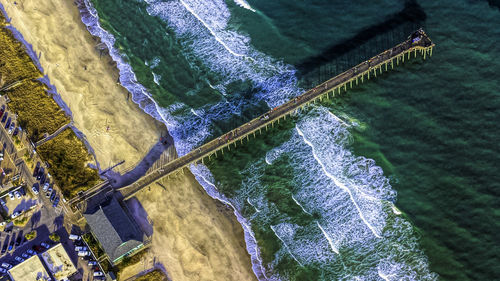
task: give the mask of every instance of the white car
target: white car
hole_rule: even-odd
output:
[[[21,194],[17,191],[14,192],[16,193],[14,193],[17,199],[20,199],[21,198]]]
[[[47,182],[46,182],[43,187],[43,191],[47,191],[48,188],[50,184]]]
[[[33,192],[36,196],[39,192],[36,185],[34,185],[33,184],[32,189]]]
[[[11,192],[8,193],[9,195],[10,200],[14,200],[15,198],[13,193]]]
[[[18,256],[17,255],[14,259],[19,262],[20,262],[20,263],[24,261],[24,259]]]
[[[76,246],[75,249],[75,251],[79,252],[82,251],[87,251],[87,247],[81,246]]]
[[[103,276],[104,276],[104,273],[100,271],[95,271],[93,274],[94,277]]]
[[[3,268],[0,268],[0,273],[7,273],[7,270]]]
[[[78,254],[79,258],[80,257],[90,256],[90,252],[88,251],[79,251]]]
[[[2,267],[6,269],[8,269],[12,268],[12,265],[8,263],[5,263],[5,262],[1,264]]]
[[[78,241],[81,240],[81,236],[73,234],[70,234],[69,237],[70,240]]]
[[[11,215],[12,220],[13,219],[17,217],[21,214],[21,212],[17,211],[15,212]]]
[[[51,248],[49,247],[51,246],[46,243],[41,243],[41,246],[47,249]]]

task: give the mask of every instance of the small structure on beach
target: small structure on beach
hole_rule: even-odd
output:
[[[102,205],[96,210],[84,214],[92,233],[100,243],[106,255],[113,264],[119,263],[125,257],[136,253],[140,250],[144,248],[145,235],[127,214],[119,203],[115,198],[112,198]]]

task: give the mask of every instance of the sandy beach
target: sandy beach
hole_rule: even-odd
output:
[[[11,20],[11,24],[21,32],[28,43],[32,44],[36,53],[41,54],[40,63],[61,96],[72,112],[75,126],[84,133],[95,152],[102,170],[125,159],[124,167],[134,166],[158,140],[161,133],[166,131],[164,126],[142,111],[134,102],[127,100],[128,91],[117,83],[118,71],[112,62],[110,57],[106,55],[101,56],[94,40],[80,20],[79,13],[72,1],[36,1],[32,0],[20,1],[1,0]]]
[[[72,112],[75,126],[85,134],[96,155],[102,170],[120,161],[125,160],[124,167],[136,165],[157,141],[161,133],[166,131],[165,126],[143,112],[132,100],[127,100],[128,92],[117,83],[118,71],[108,55],[100,56],[94,40],[80,20],[79,13],[73,1],[43,0],[17,0],[15,5],[13,0],[0,0],[12,20],[11,24],[20,31],[28,43],[32,44],[35,52],[41,53],[40,62],[45,71]],[[218,202],[208,196],[192,175],[188,174],[173,179],[160,181],[163,187],[156,183],[140,192],[137,196],[139,200],[134,199],[129,202],[133,211],[143,218],[143,222],[152,221],[151,231],[153,235],[152,247],[148,259],[162,263],[172,280],[256,280],[251,268],[250,257],[246,251],[242,228],[230,210]],[[128,270],[125,275],[135,275],[134,270]]]
[[[250,256],[246,253],[242,227],[235,219],[232,211],[208,196],[191,173],[169,179],[164,179],[140,191],[135,198],[128,201],[128,206],[144,229],[148,229],[153,232],[152,253],[158,262],[163,264],[172,280],[204,280],[208,281],[217,280],[256,280],[251,268]],[[142,209],[146,210],[147,216]]]

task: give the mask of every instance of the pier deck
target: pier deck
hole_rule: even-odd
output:
[[[411,35],[407,40],[367,60],[338,75],[295,98],[283,104],[229,132],[195,149],[189,153],[183,156],[173,160],[150,172],[132,184],[119,189],[122,192],[124,199],[129,198],[144,187],[158,180],[175,172],[181,171],[185,168],[194,163],[203,163],[205,159],[209,159],[223,153],[224,149],[230,150],[232,145],[236,146],[238,141],[242,142],[250,136],[260,132],[270,126],[291,114],[313,102],[334,96],[342,91],[346,91],[347,87],[351,87],[371,77],[376,77],[378,73],[394,68],[395,63],[397,65],[409,59],[413,56],[422,55],[424,59],[428,56],[432,55],[433,43],[423,30],[419,30]]]

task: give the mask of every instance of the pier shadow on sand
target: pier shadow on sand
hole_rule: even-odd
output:
[[[102,175],[107,178],[111,186],[115,189],[123,187],[131,184],[146,174],[146,173],[157,160],[159,160],[164,151],[166,151],[173,143],[173,139],[167,132],[166,136],[162,137],[150,150],[148,153],[135,168],[131,170],[122,175],[119,173],[112,170],[108,170]]]

